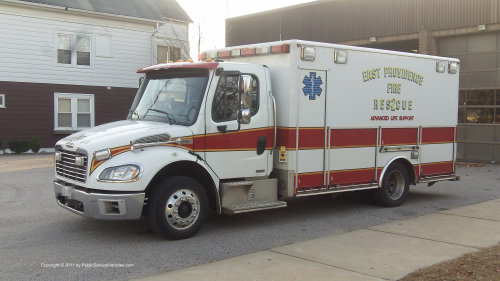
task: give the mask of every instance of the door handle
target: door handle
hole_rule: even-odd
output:
[[[226,133],[227,129],[227,125],[220,125],[222,126],[217,126],[218,131],[224,133]]]
[[[267,141],[267,136],[262,136],[258,138],[257,145],[257,154],[260,155],[264,152],[266,147]]]

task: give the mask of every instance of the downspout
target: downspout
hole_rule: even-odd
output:
[[[153,59],[152,64],[154,65],[158,64],[158,60],[156,56],[155,55],[155,38],[154,36],[158,33],[159,29],[159,24],[160,23],[156,22],[156,28],[155,32],[152,35],[152,47],[151,51]]]

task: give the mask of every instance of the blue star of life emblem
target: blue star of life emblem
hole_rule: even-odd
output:
[[[303,92],[305,96],[309,95],[309,100],[315,100],[316,96],[320,96],[322,92],[322,90],[319,86],[323,84],[321,77],[316,77],[316,72],[310,72],[309,77],[306,75],[303,80],[303,82],[305,85],[304,89],[303,87]]]

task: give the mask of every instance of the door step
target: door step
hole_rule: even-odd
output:
[[[287,203],[283,201],[275,200],[273,201],[254,202],[241,204],[236,204],[222,208],[222,212],[226,214],[231,214],[229,215],[235,214],[255,211],[285,207],[287,206]]]

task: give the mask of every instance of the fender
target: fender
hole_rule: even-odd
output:
[[[380,175],[381,180],[384,176],[386,171],[391,164],[396,161],[401,162],[407,169],[410,176],[410,183],[415,184],[416,182],[416,170],[414,164],[409,161],[406,157],[402,156],[398,156],[391,158],[385,165]],[[380,179],[377,186],[382,187],[382,182]]]
[[[175,171],[174,174],[187,176],[195,179],[201,183],[206,188],[211,190],[207,190],[209,197],[213,196],[213,204],[214,210],[220,214],[222,212],[219,191],[219,184],[220,180],[218,177],[202,158],[188,150],[182,149],[173,149],[171,157],[173,161],[164,162],[161,166],[156,167],[151,176],[146,188],[147,190],[153,187],[156,181],[164,175],[164,172]],[[196,173],[197,168],[201,170],[199,176],[192,175],[192,171]]]

